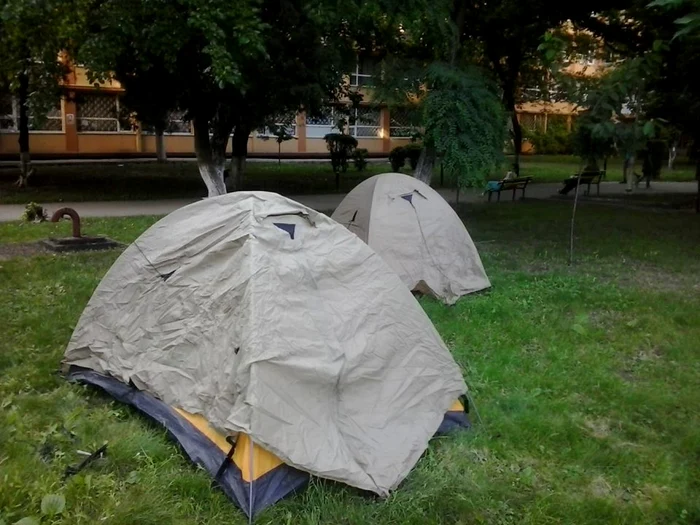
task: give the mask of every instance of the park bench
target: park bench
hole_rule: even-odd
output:
[[[601,170],[596,172],[587,172],[582,174],[580,183],[588,185],[585,191],[584,195],[590,195],[591,189],[591,185],[596,185],[597,196],[601,195],[600,194],[600,184],[605,176],[605,170]]]
[[[591,185],[596,185],[598,197],[600,194],[600,184],[605,177],[605,170],[601,170],[597,171],[586,171],[580,174],[580,180],[579,185],[587,185],[587,189],[583,192],[586,196],[590,195],[591,189]],[[576,187],[576,181],[579,177],[579,175],[577,174],[564,181],[565,186],[560,193],[565,194],[572,189]]]
[[[522,194],[521,198],[525,198],[525,190],[528,184],[532,181],[532,177],[517,177],[519,178],[505,179],[501,180],[495,187],[491,187],[486,190],[488,194],[488,201],[491,201],[492,194],[497,193],[497,200],[500,201],[500,196],[501,192],[511,190],[513,191],[512,200],[515,200],[517,190],[522,190]]]

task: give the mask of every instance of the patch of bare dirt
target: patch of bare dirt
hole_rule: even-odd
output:
[[[39,242],[33,242],[29,243],[16,243],[0,244],[0,261],[7,260],[19,257],[30,257],[50,253],[48,249]]]
[[[673,273],[660,269],[646,266],[638,269],[633,273],[625,275],[619,275],[617,279],[620,284],[660,291],[689,292],[695,293],[700,292],[700,280],[694,275]]]

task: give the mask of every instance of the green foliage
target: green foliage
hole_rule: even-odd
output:
[[[66,501],[65,496],[58,494],[48,494],[43,497],[41,501],[41,512],[43,516],[51,517],[59,515],[64,512],[66,505]]]
[[[43,222],[47,220],[47,213],[45,209],[41,205],[34,202],[30,202],[30,203],[26,205],[21,218],[22,222]]]
[[[415,142],[412,142],[403,146],[398,146],[392,149],[389,155],[389,159],[393,172],[399,172],[404,166],[407,160],[408,160],[411,169],[415,170],[417,166],[421,153],[423,149],[423,145]]]
[[[462,186],[477,186],[482,184],[486,178],[502,161],[505,136],[505,118],[500,100],[493,86],[475,69],[464,70],[437,63],[428,68],[427,78],[430,89],[425,96],[424,107],[425,145],[435,148],[437,155],[441,157],[446,174],[459,182]]]
[[[324,139],[331,157],[331,162],[332,168],[336,176],[340,173],[346,173],[348,166],[348,161],[351,155],[358,144],[357,139],[349,135],[342,133],[333,133],[325,135]]]
[[[422,144],[411,142],[403,147],[403,153],[409,162],[411,169],[415,170],[417,166],[419,158],[423,149]]]
[[[390,151],[389,155],[389,159],[391,166],[393,172],[398,172],[402,169],[405,164],[406,156],[405,150],[403,146],[397,146]]]
[[[357,171],[363,171],[366,169],[368,162],[368,150],[365,148],[356,148],[353,152],[352,156],[353,158],[353,164]]]
[[[573,142],[573,152],[579,156],[585,161],[587,165],[593,166],[598,165],[600,161],[611,155],[615,152],[614,141],[613,136],[602,136],[594,133],[594,128],[600,124],[592,115],[584,112],[579,118],[574,128],[572,140]]]
[[[574,149],[574,140],[573,133],[568,131],[564,125],[549,125],[546,131],[528,130],[524,132],[523,136],[531,142],[534,148],[536,154],[551,155],[572,154]]]
[[[160,0],[108,0],[96,3],[89,14],[92,24],[78,58],[89,67],[95,79],[115,76],[125,87],[129,105],[140,117],[158,127],[169,110],[180,108],[193,123],[200,171],[211,192],[225,189],[219,177],[223,170],[226,145],[233,133],[232,148],[234,156],[241,158],[247,154],[247,138],[253,130],[263,126],[276,115],[296,112],[302,106],[309,111],[339,97],[344,73],[355,59],[348,25],[354,21],[343,17],[332,2],[309,0],[186,0],[164,3]],[[339,31],[341,23],[345,24],[345,31]]]
[[[608,152],[612,144],[625,158],[633,157],[656,132],[654,120],[647,115],[648,106],[650,99],[648,80],[655,78],[661,66],[660,56],[654,52],[643,56],[627,60],[602,77],[592,89],[582,95],[582,104],[586,109],[579,118],[577,123],[579,127],[575,142],[579,154],[586,158],[598,158]]]
[[[643,164],[642,171],[644,176],[651,180],[656,180],[660,178],[661,171],[667,152],[667,143],[663,140],[649,140],[642,154],[643,158]]]

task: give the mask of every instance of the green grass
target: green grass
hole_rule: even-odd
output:
[[[521,175],[526,176],[533,176],[535,182],[559,182],[578,172],[581,167],[581,162],[578,157],[563,155],[533,155],[522,157]],[[688,163],[677,162],[673,170],[668,170],[664,165],[661,175],[661,181],[693,181],[695,177],[695,166]],[[622,181],[622,160],[618,158],[609,159],[607,173],[607,181]],[[641,163],[637,162],[635,166],[635,172],[640,173],[642,168]]]
[[[40,203],[70,201],[137,200],[204,197],[206,192],[194,162],[171,161],[163,165],[151,162],[111,164],[37,165],[32,187],[21,190],[15,187],[16,173],[14,168],[0,168],[0,204],[25,204],[32,201]],[[335,193],[335,178],[329,163],[256,163],[249,163],[244,185],[245,190],[267,190],[289,195]],[[580,161],[574,156],[523,156],[521,170],[522,176],[532,176],[535,183],[560,182],[580,169]],[[387,162],[372,162],[364,172],[357,172],[352,166],[341,178],[340,192],[347,192],[366,177],[392,170]],[[691,181],[694,176],[694,167],[679,163],[674,171],[662,170],[662,180],[675,181]],[[621,161],[614,159],[609,162],[608,180],[620,180],[622,176]],[[493,174],[493,178],[501,178],[510,167],[507,161],[501,172]],[[439,169],[435,169],[433,185],[440,186]],[[408,173],[411,169],[407,167],[403,170]]]
[[[700,363],[697,352],[700,333],[700,223],[694,215],[623,210],[584,203],[580,208],[576,266],[566,266],[569,205],[557,202],[526,202],[515,205],[470,205],[460,210],[479,249],[493,285],[490,291],[465,298],[451,309],[427,298],[420,301],[463,369],[482,420],[474,431],[437,439],[401,487],[384,502],[337,484],[314,479],[308,489],[266,510],[256,522],[263,524],[390,524],[699,523],[700,515]],[[218,490],[211,490],[209,477],[187,462],[161,429],[127,408],[90,389],[67,384],[57,373],[65,345],[85,303],[117,252],[0,260],[0,318],[4,320],[0,345],[0,518],[9,524],[25,516],[39,516],[41,497],[55,492],[66,496],[67,508],[61,517],[41,522],[59,524],[154,524],[173,523],[242,524],[247,521]],[[86,220],[89,227],[128,243],[156,218]],[[36,240],[69,225],[23,225],[0,224],[0,242]],[[80,461],[75,450],[91,450],[108,440],[108,456],[64,483],[61,478],[65,466]]]
[[[154,162],[126,162],[122,164],[104,163],[63,165],[37,165],[31,188],[19,189],[14,186],[17,175],[14,169],[0,167],[0,204],[40,202],[168,199],[173,198],[194,198],[206,196],[206,189],[199,175],[196,162],[172,161],[165,164],[158,164]],[[296,163],[250,162],[247,168],[243,189],[273,191],[289,195],[332,193],[336,192],[334,175],[329,163]],[[341,175],[340,192],[347,192],[367,177],[380,173],[391,171],[389,163],[370,162],[364,172],[359,172],[351,166],[346,173]]]

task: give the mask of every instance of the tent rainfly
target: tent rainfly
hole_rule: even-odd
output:
[[[239,192],[197,202],[176,211],[159,221],[123,252],[96,289],[76,327],[65,354],[64,368],[70,378],[100,387],[120,401],[132,405],[166,427],[192,461],[204,467],[233,501],[250,517],[304,484],[311,473],[385,496],[407,476],[436,432],[469,425],[462,402],[457,401],[467,390],[460,370],[423,310],[390,267],[364,243],[334,220],[274,193]]]
[[[488,288],[490,284],[475,245],[461,220],[452,208],[436,191],[417,179],[400,173],[388,173],[374,176],[357,185],[343,200],[331,217],[345,226],[377,252],[401,278],[411,290],[434,296],[447,304],[454,304],[461,296]]]

